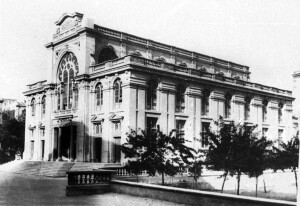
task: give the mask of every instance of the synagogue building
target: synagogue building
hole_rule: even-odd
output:
[[[158,124],[161,131],[167,134],[173,131],[188,140],[190,145],[195,148],[207,148],[208,143],[200,134],[222,116],[225,122],[246,122],[249,126],[257,125],[261,135],[274,140],[284,140],[293,137],[292,102],[292,92],[251,82],[249,67],[195,52],[103,27],[95,24],[93,19],[87,18],[81,13],[72,14],[63,14],[56,22],[56,31],[51,41],[45,45],[49,52],[49,62],[48,69],[43,71],[47,74],[47,79],[29,85],[24,94],[26,98],[26,131],[24,159],[31,160],[118,163],[124,163],[124,157],[121,151],[121,146],[126,140],[126,133],[131,129],[149,131],[157,129]]]

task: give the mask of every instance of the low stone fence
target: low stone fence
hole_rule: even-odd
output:
[[[123,181],[115,180],[110,181],[111,187],[111,191],[113,192],[131,195],[135,196],[152,198],[167,201],[184,204],[192,205],[215,206],[279,206],[296,206],[295,202],[267,199],[263,198],[259,198],[240,196],[227,194],[223,194],[214,192],[199,191],[195,190],[178,188],[164,186],[139,183]]]
[[[228,194],[187,189],[156,185],[116,180],[112,180],[113,175],[118,176],[125,176],[130,174],[122,168],[113,168],[116,170],[110,170],[78,171],[71,171],[67,172],[68,178],[68,185],[66,191],[66,196],[88,195],[95,194],[100,194],[108,192],[113,192],[131,195],[135,196],[152,198],[177,203],[192,205],[215,206],[268,206],[296,206],[295,202],[277,200],[262,198],[247,197]]]
[[[71,171],[67,172],[68,178],[68,185],[66,189],[66,196],[75,196],[82,195],[99,194],[109,192],[111,191],[111,187],[110,183],[112,176],[117,171],[113,170],[98,170],[96,171]]]

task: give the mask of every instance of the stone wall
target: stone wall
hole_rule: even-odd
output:
[[[235,195],[223,194],[213,192],[197,191],[193,190],[162,186],[137,183],[123,181],[113,180],[111,183],[111,188],[112,192],[121,193],[135,196],[152,198],[184,204],[192,205],[215,206],[261,206],[265,205],[272,206],[296,206],[296,203],[292,202],[259,198],[240,196]]]

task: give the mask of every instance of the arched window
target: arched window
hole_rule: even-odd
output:
[[[147,102],[146,109],[149,110],[156,110],[157,104],[157,91],[158,83],[154,80],[150,80],[148,83],[148,85],[146,97],[146,104]]]
[[[73,53],[69,52],[62,57],[62,58],[59,64],[58,69],[58,83],[60,83],[57,94],[58,94],[57,99],[57,109],[59,110],[63,110],[75,108],[74,101],[74,87],[75,85],[74,78],[78,72],[78,64],[77,59]]]
[[[34,98],[31,102],[31,108],[32,116],[35,116],[36,107],[35,100]]]
[[[282,123],[282,119],[283,113],[282,114],[283,104],[281,103],[279,103],[278,114],[278,123],[281,124]]]
[[[244,120],[249,120],[250,118],[250,105],[251,99],[248,97],[246,97],[245,100],[244,115]]]
[[[74,103],[73,108],[77,108],[78,106],[78,84],[74,84],[73,90],[74,94]]]
[[[42,104],[42,116],[44,116],[46,112],[46,100],[45,95],[42,99],[41,106]]]
[[[267,111],[268,101],[266,100],[263,101],[262,112],[262,122],[266,122],[267,120]]]
[[[180,87],[179,85],[176,91],[176,97],[175,101],[177,102],[175,102],[176,108],[176,112],[183,113],[185,112],[185,89],[186,91],[185,87],[184,87],[180,85]]]
[[[102,63],[110,60],[118,58],[118,57],[115,52],[112,48],[106,47],[108,48],[104,48],[99,54],[98,59],[98,63]]]
[[[60,110],[61,108],[61,89],[59,86],[57,93],[57,110]]]
[[[225,116],[224,114],[225,118],[230,118],[231,116],[231,100],[232,96],[229,94],[228,93],[225,97]]]
[[[208,90],[204,90],[203,93],[202,99],[200,100],[202,100],[201,104],[202,102],[201,107],[201,115],[204,116],[208,116],[209,114],[209,100],[210,92]]]
[[[114,102],[116,107],[119,107],[122,102],[122,87],[121,82],[119,79],[115,81],[113,89],[114,89]]]
[[[103,87],[101,83],[99,83],[96,87],[95,91],[96,95],[96,105],[97,107],[101,107],[103,104]]]
[[[69,71],[69,75],[68,88],[69,96],[68,101],[69,105],[68,103],[68,109],[71,109],[72,108],[73,98],[73,90],[74,74],[73,69],[70,69]]]

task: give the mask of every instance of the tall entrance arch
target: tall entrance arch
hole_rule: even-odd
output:
[[[71,162],[75,160],[76,158],[76,141],[77,137],[76,136],[76,132],[77,128],[76,125],[68,123],[64,124],[64,120],[58,120],[62,123],[59,126],[54,128],[54,139],[53,156],[53,160],[62,161],[67,161]]]

